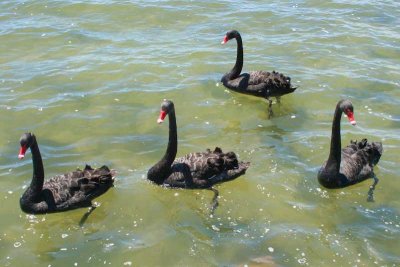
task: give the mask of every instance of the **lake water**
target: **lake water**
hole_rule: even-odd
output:
[[[398,173],[400,140],[400,1],[395,1],[245,1],[77,1],[0,1],[0,173],[0,266],[333,266],[400,266],[400,177]],[[97,167],[106,164],[118,171],[115,187],[96,200],[101,205],[89,218],[82,229],[77,225],[86,209],[46,215],[26,215],[20,210],[19,199],[33,177],[30,152],[24,161],[18,161],[19,137],[26,131],[35,132],[42,153],[47,177],[70,171],[87,163]],[[165,153],[168,137],[168,123],[156,125],[161,100],[165,98],[173,99],[177,115],[179,145],[178,156],[219,146],[228,151],[233,150],[244,160],[252,163],[246,174],[235,181],[219,185],[220,205],[214,215],[210,216],[211,190],[167,190],[146,181],[146,171]],[[375,203],[366,201],[371,180],[343,189],[326,191],[317,181],[317,170],[328,157],[332,117],[336,103],[342,98],[350,98],[355,108],[356,128],[342,119],[342,140],[345,145],[351,140],[365,138],[383,142],[384,153],[375,171],[380,181],[375,191]],[[282,103],[273,105],[275,116],[269,119],[265,100],[228,91],[219,82],[222,75],[233,67],[236,56],[236,43],[220,44],[226,32],[232,29],[240,30],[244,44],[244,70],[276,70],[291,76],[297,91],[282,98]]]

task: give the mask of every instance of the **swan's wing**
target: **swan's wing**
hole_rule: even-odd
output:
[[[342,158],[340,172],[344,174],[350,180],[363,180],[373,176],[373,166],[377,164],[383,152],[382,144],[378,142],[367,143],[367,139],[363,139],[359,142],[355,141],[351,141],[350,145],[342,150]]]
[[[224,79],[222,81],[225,86],[230,89],[241,93],[248,94],[264,98],[271,97],[281,96],[292,92],[296,90],[296,87],[292,87],[291,83],[290,78],[280,73],[273,71],[274,72],[260,71],[253,71],[248,73],[243,73],[238,77],[232,80]]]
[[[163,183],[164,186],[170,187],[174,187],[185,188],[192,184],[192,177],[189,166],[187,164],[180,162],[174,162],[172,166],[171,167],[171,173],[168,177]]]
[[[345,154],[351,155],[361,150],[364,150],[368,144],[367,141],[367,139],[363,139],[359,142],[356,140],[351,140],[349,145],[346,147],[342,149],[342,153],[347,153]]]
[[[108,169],[105,165],[97,169],[93,169],[87,165],[83,171],[78,169],[78,170],[61,175],[57,175],[46,181],[43,186],[43,191],[47,190],[51,192],[54,202],[57,206],[62,205],[69,205],[90,200],[100,195],[106,191],[112,186],[114,179],[115,171]]]
[[[215,148],[217,149],[213,152],[207,148],[206,152],[202,152],[190,153],[182,157],[175,160],[175,163],[183,163],[187,165],[190,169],[190,171],[194,177],[202,177],[205,179],[215,174],[207,176],[207,172],[214,168],[214,171],[222,171],[224,167],[224,153],[219,148]]]
[[[264,97],[279,96],[293,92],[296,88],[291,85],[291,78],[275,71],[271,72],[261,71],[253,71],[249,73],[248,88],[252,90],[262,90],[265,95]]]
[[[342,153],[341,165],[340,166],[340,172],[346,176],[348,180],[352,181],[357,182],[364,180],[370,177],[372,177],[373,171],[372,165],[368,162],[368,158],[367,158],[364,150],[359,150],[352,154]]]
[[[64,174],[55,176],[46,181],[43,186],[43,191],[47,190],[51,192],[54,200],[54,204],[58,205],[67,201],[73,197],[74,192],[79,190],[80,186],[78,180],[84,177],[83,171],[76,171],[68,173]],[[46,196],[49,198],[49,195]]]
[[[205,152],[192,153],[188,154],[183,157],[176,159],[173,165],[173,173],[178,169],[182,174],[173,174],[176,179],[177,176],[181,182],[184,180],[187,187],[191,187],[204,188],[209,187],[216,183],[233,179],[243,174],[250,164],[246,163],[239,163],[234,152],[223,153],[220,148],[216,148],[213,152],[209,150]],[[184,168],[185,174],[183,174],[182,168]]]
[[[357,152],[358,148],[356,143],[353,142],[355,141],[351,141],[351,143],[346,147],[342,149],[342,153],[344,153],[350,155],[351,155]]]
[[[223,83],[226,87],[232,90],[240,93],[252,95],[260,97],[266,97],[265,92],[265,88],[267,84],[260,82],[262,83],[254,83],[250,84],[249,81],[251,78],[250,74],[246,73],[244,73],[235,79],[229,80],[224,80]]]
[[[66,200],[57,204],[57,211],[61,211],[65,210],[72,209],[80,207],[89,207],[92,205],[91,200],[91,198],[88,198],[83,192],[79,191]]]
[[[244,174],[249,166],[249,163],[240,162],[238,168],[231,169],[223,172],[208,179],[211,184],[216,184],[218,183],[227,181],[232,180]]]

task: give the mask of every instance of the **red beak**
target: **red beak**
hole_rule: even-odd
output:
[[[164,120],[167,114],[165,111],[161,110],[160,113],[158,120],[157,118],[157,123],[162,123]]]
[[[346,114],[350,123],[353,125],[356,125],[356,121],[355,121],[353,112],[349,111],[347,111]]]
[[[229,40],[227,35],[226,35],[221,43],[222,44],[226,44]]]
[[[23,159],[25,157],[26,149],[27,151],[27,146],[21,146],[18,157],[19,159]]]

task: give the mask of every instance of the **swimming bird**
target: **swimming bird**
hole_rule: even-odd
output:
[[[224,153],[218,146],[212,152],[209,148],[204,152],[191,153],[182,157],[176,158],[178,146],[177,128],[174,104],[171,100],[164,100],[161,105],[161,110],[157,122],[162,123],[168,114],[169,120],[169,139],[167,148],[165,153],[160,160],[153,166],[149,170],[146,177],[151,181],[159,185],[163,185],[168,187],[192,189],[198,188],[203,189],[211,189],[215,193],[212,211],[216,208],[218,192],[212,185],[232,180],[244,174],[249,166],[249,163],[239,162],[235,152],[230,152]]]
[[[232,39],[236,39],[237,43],[237,53],[236,62],[231,71],[223,75],[221,81],[225,87],[237,92],[261,97],[267,99],[269,103],[269,116],[271,117],[273,113],[272,108],[272,101],[269,97],[276,97],[278,103],[280,100],[280,96],[294,92],[297,89],[291,85],[291,78],[275,71],[270,72],[264,71],[252,71],[248,73],[241,73],[243,65],[243,48],[242,39],[240,34],[237,30],[232,30],[227,32],[222,42],[220,43],[225,44]]]
[[[359,142],[353,141],[345,148],[341,149],[341,142],[340,123],[343,111],[344,112],[352,125],[356,125],[353,106],[350,100],[340,100],[336,106],[332,126],[332,132],[329,157],[327,161],[323,164],[318,173],[318,180],[320,184],[327,188],[342,188],[361,182],[368,178],[374,178],[374,183],[370,188],[368,200],[373,200],[373,191],[378,181],[378,180],[373,171],[373,167],[378,163],[383,151],[382,142],[376,142],[368,143],[366,138]]]
[[[28,148],[31,150],[33,166],[33,175],[30,186],[25,191],[20,199],[20,206],[23,211],[30,214],[39,214],[60,212],[85,207],[91,207],[88,214],[84,216],[83,220],[86,220],[87,216],[96,208],[91,201],[95,198],[105,193],[109,188],[113,186],[115,171],[109,169],[106,165],[94,170],[87,164],[83,170],[77,170],[64,174],[55,176],[44,182],[44,169],[41,155],[36,137],[33,133],[24,133],[20,139],[20,150],[18,158],[23,159]],[[81,220],[81,224],[85,221]]]

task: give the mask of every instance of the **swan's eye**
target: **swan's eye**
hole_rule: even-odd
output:
[[[345,114],[347,115],[348,114],[353,112],[349,109],[351,108],[346,108],[344,111]]]

